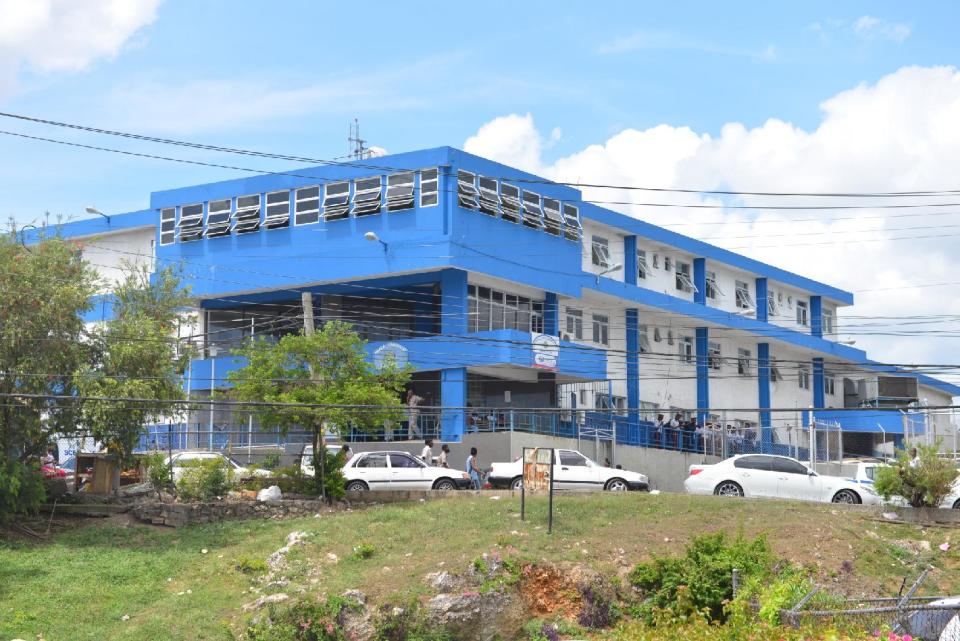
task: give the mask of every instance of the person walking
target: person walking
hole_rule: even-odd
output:
[[[471,447],[469,456],[466,462],[466,471],[472,480],[473,489],[477,490],[481,489],[480,475],[481,473],[477,460],[478,451],[476,447]]]
[[[419,416],[420,412],[418,406],[422,403],[423,398],[419,396],[412,390],[408,394],[407,400],[408,412],[408,439],[412,439],[420,436],[421,432],[419,424]]]
[[[433,459],[432,452],[433,440],[430,438],[426,438],[424,442],[425,444],[420,456],[424,463],[428,466],[433,466]]]
[[[446,444],[441,445],[441,451],[438,460],[438,466],[442,468],[449,468],[448,457],[450,450],[449,446]]]

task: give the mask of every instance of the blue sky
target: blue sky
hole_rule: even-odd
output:
[[[663,123],[716,135],[725,122],[740,122],[751,128],[774,116],[811,130],[820,122],[819,103],[843,90],[876,80],[906,65],[956,65],[955,27],[960,11],[948,4],[922,5],[888,2],[721,3],[709,2],[635,3],[438,3],[194,2],[171,0],[158,5],[152,21],[130,32],[112,55],[89,55],[83,70],[46,69],[0,45],[0,66],[6,56],[15,78],[0,90],[1,110],[191,140],[327,158],[345,154],[348,121],[359,117],[364,138],[393,152],[446,144],[459,146],[483,124],[506,113],[532,114],[542,130],[560,129],[561,134],[544,153],[548,161],[602,141],[624,128],[644,129]],[[70,216],[92,202],[107,212],[145,207],[149,191],[227,177],[231,172],[183,167],[0,137],[0,216],[27,221],[48,210]],[[5,121],[2,129],[141,150],[147,147]],[[86,37],[97,39],[103,35],[94,28]]]

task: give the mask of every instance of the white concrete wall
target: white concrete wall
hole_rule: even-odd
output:
[[[597,274],[605,269],[592,263],[592,239],[594,235],[607,239],[610,257],[609,265],[619,264],[624,266],[624,234],[612,228],[585,219],[583,223],[583,233],[581,245],[582,269],[587,272]],[[603,277],[625,282],[624,269],[620,269],[606,274]]]
[[[104,234],[78,239],[82,247],[83,256],[99,274],[105,282],[102,292],[110,291],[123,277],[123,263],[132,263],[152,267],[154,262],[154,250],[155,228],[151,227]]]

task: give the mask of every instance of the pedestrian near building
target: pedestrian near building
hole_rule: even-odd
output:
[[[408,423],[408,439],[418,438],[421,434],[419,423],[419,406],[424,400],[412,390],[408,392],[407,403],[408,409],[407,413]]]
[[[432,453],[433,439],[428,438],[424,441],[425,445],[421,453],[421,458],[426,465],[431,466],[433,465],[433,458]]]
[[[449,468],[448,457],[450,450],[449,446],[446,444],[441,445],[441,451],[438,460],[438,466],[444,468]]]
[[[471,478],[473,489],[477,490],[481,489],[480,474],[480,469],[477,461],[478,451],[476,447],[471,447],[469,456],[466,462],[466,471]]]

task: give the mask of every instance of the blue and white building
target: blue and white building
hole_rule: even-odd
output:
[[[867,454],[892,447],[906,432],[934,431],[953,439],[948,415],[916,413],[922,405],[948,405],[960,391],[955,385],[874,363],[865,352],[838,341],[844,309],[855,302],[851,293],[582,200],[580,191],[452,148],[440,148],[153,192],[147,209],[63,225],[62,234],[82,240],[86,257],[109,278],[123,260],[137,259],[156,265],[181,264],[200,308],[183,333],[197,337],[204,356],[193,363],[185,385],[196,399],[225,384],[224,376],[239,364],[229,350],[249,335],[275,336],[302,328],[301,292],[312,291],[316,321],[347,319],[368,340],[371,360],[391,354],[415,367],[412,388],[427,406],[438,406],[436,430],[444,441],[461,441],[470,430],[511,427],[562,434],[583,428],[585,417],[607,416],[620,442],[648,445],[648,422],[658,414],[696,414],[702,422],[727,422],[755,435],[764,448],[792,442],[791,431],[814,416],[841,424],[846,451]],[[91,323],[109,315],[108,295],[89,317]],[[209,419],[212,426],[238,422],[218,410]]]

